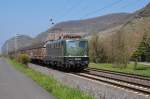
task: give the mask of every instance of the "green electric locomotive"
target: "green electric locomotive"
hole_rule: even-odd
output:
[[[87,67],[89,63],[88,50],[88,41],[84,39],[71,39],[67,40],[63,40],[49,41],[45,44],[46,50],[46,54],[47,52],[45,59],[44,57],[44,62],[47,64],[49,64],[53,66],[56,66],[61,68],[74,69],[80,69],[80,70],[85,68]]]

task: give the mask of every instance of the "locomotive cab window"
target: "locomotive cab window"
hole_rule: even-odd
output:
[[[75,48],[77,46],[77,42],[75,41],[69,41],[68,43],[68,47],[73,48]]]
[[[86,46],[86,42],[84,41],[80,41],[79,44],[80,49],[81,48],[85,48]]]

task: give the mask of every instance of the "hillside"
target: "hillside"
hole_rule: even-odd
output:
[[[12,38],[6,41],[4,45],[2,47],[2,51],[3,53],[7,53],[7,49],[9,52],[14,51],[15,47],[19,49],[20,48],[28,46],[31,44],[32,44],[33,40],[34,39],[30,37],[25,35],[21,35],[17,37],[17,39],[15,39],[15,37]],[[15,44],[16,41],[16,46]]]
[[[141,17],[150,17],[150,2],[149,4],[138,12],[138,16]]]
[[[58,31],[74,33],[81,32],[88,34],[90,34],[101,31],[106,30],[110,28],[112,28],[122,24],[126,22],[132,15],[133,14],[123,13],[117,13],[115,14],[111,14],[107,15],[94,18],[82,20],[70,21],[62,22],[55,25],[55,26],[40,34],[36,37],[36,40],[41,41],[45,40],[46,36],[47,38],[48,33],[54,32],[58,30]]]

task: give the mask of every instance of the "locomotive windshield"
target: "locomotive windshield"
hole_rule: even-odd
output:
[[[88,44],[86,40],[69,40],[71,41],[67,41],[66,44],[66,55],[69,56],[87,56],[88,50],[87,51],[88,46],[87,48]]]
[[[68,41],[68,45],[67,43],[68,47],[69,48],[76,48],[78,44],[78,42],[76,41]]]

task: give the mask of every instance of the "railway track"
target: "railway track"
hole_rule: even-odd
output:
[[[102,71],[98,69],[92,68],[88,68],[82,73],[74,73],[75,75],[86,78],[100,82],[103,82],[108,84],[113,85],[117,87],[123,88],[137,93],[146,95],[150,97],[150,79],[147,77],[134,75],[128,74],[130,75],[126,74],[118,73],[105,70],[107,71]]]
[[[115,71],[106,70],[102,69],[92,68],[89,67],[85,70],[90,70],[100,72],[105,72],[106,73],[119,75],[128,77],[140,79],[150,81],[150,77],[140,75],[134,74],[126,73]]]
[[[106,77],[112,79],[113,77],[114,80],[123,81],[127,83],[131,83],[135,85],[141,85],[139,86],[150,88],[150,78],[148,77],[135,75],[122,73],[114,72],[106,70],[107,71],[103,70],[96,69],[90,68],[88,68],[84,71],[87,72],[88,72],[92,74],[97,76],[101,76]]]

